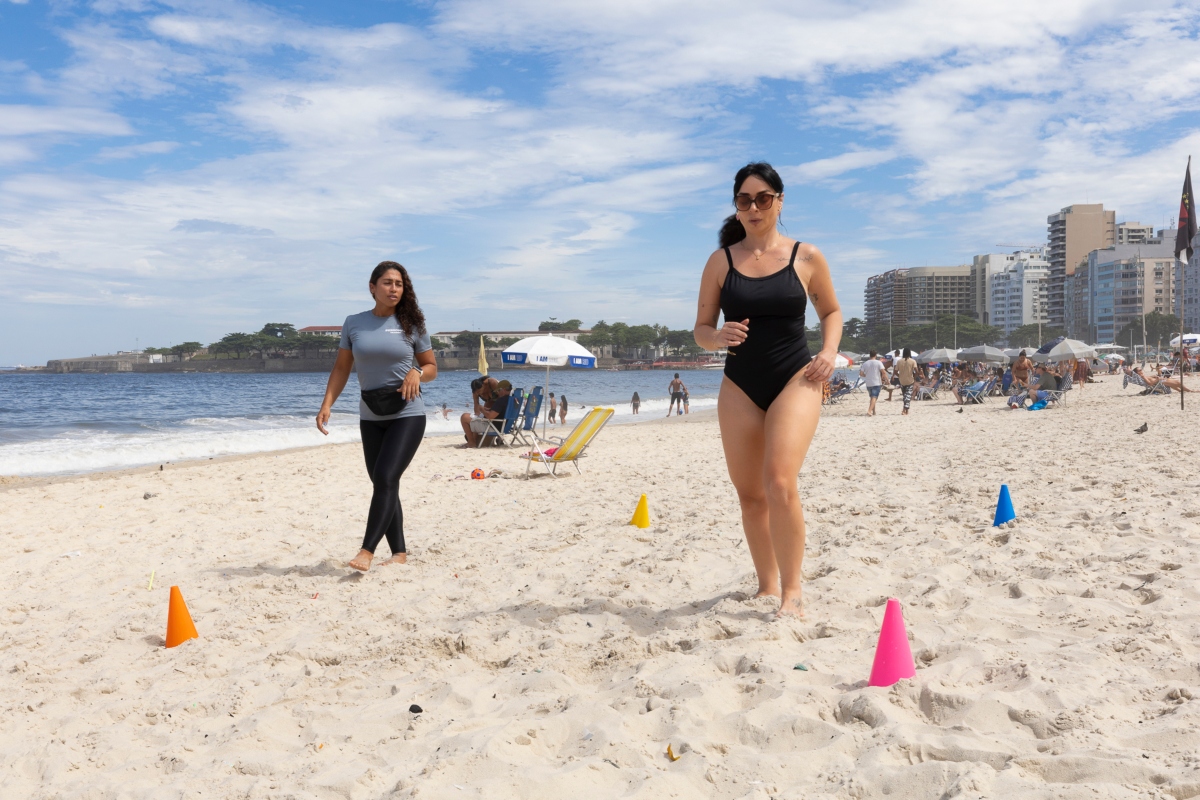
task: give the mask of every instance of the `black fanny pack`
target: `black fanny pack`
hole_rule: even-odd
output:
[[[376,389],[360,391],[362,399],[372,413],[381,416],[391,416],[397,414],[406,406],[408,401],[401,394],[398,387],[389,387],[385,386]]]

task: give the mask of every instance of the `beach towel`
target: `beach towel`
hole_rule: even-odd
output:
[[[1038,400],[1029,406],[1027,410],[1031,411],[1035,411],[1045,409],[1048,404],[1046,400]]]

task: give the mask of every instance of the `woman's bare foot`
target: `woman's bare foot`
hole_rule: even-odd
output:
[[[382,565],[393,564],[402,564],[406,563],[407,554],[405,553],[392,554],[391,557],[381,563]]]
[[[356,557],[350,561],[348,565],[353,568],[360,571],[365,572],[369,570],[373,559],[373,554],[363,548]]]
[[[789,594],[785,596],[781,599],[781,604],[775,615],[777,619],[788,617],[798,618],[802,619],[805,615],[803,610],[801,593],[797,592],[794,596]]]
[[[756,599],[766,597],[780,597],[781,593],[779,588],[769,588],[760,587],[758,591],[751,599]]]

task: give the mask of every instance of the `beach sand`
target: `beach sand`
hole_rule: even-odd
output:
[[[909,419],[900,417],[899,396],[869,420],[864,394],[826,410],[800,480],[808,522],[804,621],[772,621],[772,602],[745,600],[756,586],[712,413],[603,430],[579,477],[461,481],[474,466],[520,473],[525,465],[513,452],[456,450],[450,438],[426,440],[402,484],[411,562],[358,574],[344,567],[359,545],[370,490],[357,444],[0,487],[0,582],[4,586],[0,796],[7,798],[564,798],[568,797],[707,798],[1186,798],[1200,795],[1200,558],[1197,402],[1183,415],[1175,397],[1134,397],[1112,377],[1072,392],[1066,409],[1008,412],[997,399],[959,414],[947,401],[916,403]],[[886,597],[900,598],[917,663],[917,677],[886,689],[866,686]],[[201,636],[169,651],[163,647],[169,586],[180,586]],[[1008,529],[990,527],[1000,483],[1010,485],[1019,520]],[[642,531],[627,524],[641,492],[648,494],[653,526]]]

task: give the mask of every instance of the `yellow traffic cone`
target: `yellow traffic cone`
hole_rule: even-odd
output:
[[[650,525],[650,520],[648,508],[647,496],[642,494],[638,503],[637,507],[629,524],[637,526],[639,528],[648,528]]]

